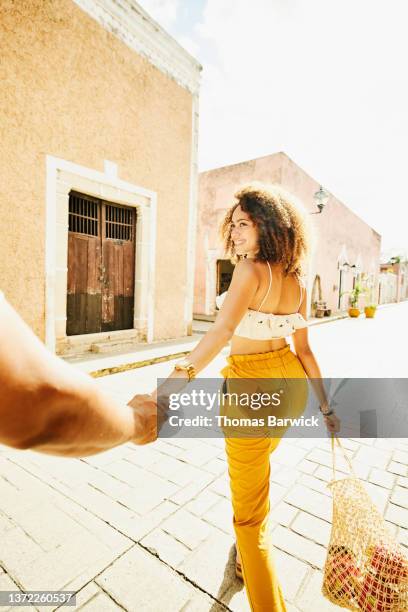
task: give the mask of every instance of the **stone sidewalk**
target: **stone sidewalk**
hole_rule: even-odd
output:
[[[2,449],[0,457],[0,525],[2,573],[0,579],[1,590],[21,589],[78,590],[76,609],[92,610],[169,611],[249,610],[242,584],[234,576],[232,520],[223,440],[162,440],[144,448],[127,445],[91,458],[75,460]],[[331,496],[326,484],[332,475],[330,440],[284,439],[273,454],[271,479],[272,531],[277,569],[289,610],[310,612],[340,609],[324,600],[320,592],[331,518]],[[343,445],[348,451],[357,474],[367,481],[365,486],[399,540],[408,549],[408,440],[345,440]],[[337,460],[338,469],[347,473],[347,466],[339,454]]]
[[[143,447],[127,445],[87,459],[69,459],[0,448],[0,590],[77,590],[77,608],[89,611],[127,610],[131,612],[155,612],[249,610],[243,586],[234,576],[232,520],[223,440],[171,438]],[[322,572],[330,530],[332,499],[327,483],[332,477],[330,440],[326,438],[312,440],[284,438],[271,456],[271,484],[272,530],[277,570],[289,611],[323,612],[338,609],[321,596]],[[374,320],[342,320],[310,329],[311,344],[325,376],[406,377],[407,303],[379,310]],[[408,438],[400,439],[344,439],[343,444],[366,488],[408,554]],[[171,361],[96,379],[98,386],[118,400],[125,401],[135,392],[151,392],[158,377],[167,376],[172,367]],[[215,377],[225,362],[224,350],[200,375]],[[338,453],[336,466],[345,473],[349,473],[344,460]]]

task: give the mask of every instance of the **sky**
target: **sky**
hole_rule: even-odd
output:
[[[382,235],[382,250],[391,254],[408,253],[408,202],[406,165],[408,161],[408,38],[406,34],[408,3],[404,0],[139,0],[142,7],[203,65],[200,97],[199,171],[231,164],[282,151]]]

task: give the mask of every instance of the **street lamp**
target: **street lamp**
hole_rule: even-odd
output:
[[[357,278],[360,272],[360,269],[358,265],[354,264],[350,266],[351,269],[354,277]]]
[[[322,185],[320,185],[320,187],[318,191],[314,194],[314,200],[318,209],[318,211],[309,214],[318,214],[322,213],[323,209],[327,203],[328,199],[329,199],[330,195],[328,192],[323,189]]]
[[[355,276],[356,277],[360,272],[360,268],[358,264],[350,264],[347,262],[342,263],[344,264],[339,264],[339,269],[346,272],[351,271],[354,277]]]

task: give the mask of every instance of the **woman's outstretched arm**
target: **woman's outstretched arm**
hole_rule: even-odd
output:
[[[187,357],[194,365],[197,373],[206,367],[229,341],[233,335],[235,329],[247,310],[255,294],[259,284],[259,278],[254,263],[245,259],[239,261],[235,267],[228,291],[214,324]],[[174,371],[168,378],[181,378],[180,390],[187,379],[186,372]],[[156,399],[158,390],[152,393],[152,397]]]

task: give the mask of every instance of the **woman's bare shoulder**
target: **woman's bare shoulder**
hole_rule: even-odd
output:
[[[252,285],[257,286],[259,285],[261,277],[261,273],[255,261],[250,259],[240,259],[236,264],[233,272],[232,281],[236,286],[244,284],[250,286]]]
[[[238,273],[251,274],[258,276],[259,272],[259,263],[251,259],[240,259],[235,266],[235,269]]]

